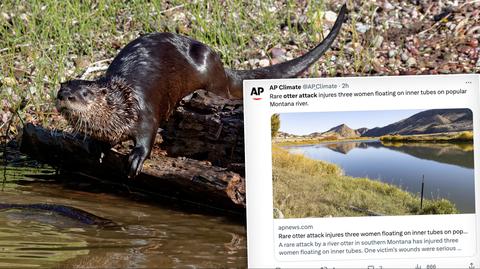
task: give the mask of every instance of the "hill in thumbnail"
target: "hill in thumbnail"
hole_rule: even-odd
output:
[[[473,129],[473,118],[471,110],[467,109],[433,109],[420,112],[410,117],[383,127],[379,127],[368,130],[361,136],[377,137],[392,134],[406,135],[427,134],[450,132],[468,131]]]

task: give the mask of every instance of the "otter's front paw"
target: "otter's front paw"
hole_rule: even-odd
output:
[[[142,148],[134,148],[131,153],[129,157],[129,172],[128,177],[130,178],[134,178],[139,175],[142,169],[144,161],[146,160],[147,155],[144,149]]]

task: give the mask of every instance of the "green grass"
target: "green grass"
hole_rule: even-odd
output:
[[[326,137],[322,138],[297,138],[285,140],[280,139],[273,142],[277,146],[286,146],[305,145],[309,145],[325,143],[333,142],[352,141],[359,141],[370,140],[373,138],[371,137],[365,137],[347,138],[341,139],[334,137]]]
[[[274,47],[288,47],[294,57],[302,54],[323,39],[324,19],[323,15],[327,4],[322,1],[308,1],[303,4],[293,0],[275,1],[245,1],[237,0],[215,1],[152,1],[146,0],[124,1],[105,0],[91,1],[70,0],[66,1],[42,0],[6,0],[0,2],[0,99],[3,111],[19,105],[22,99],[27,100],[27,106],[19,113],[27,121],[53,126],[59,118],[53,108],[53,101],[60,82],[81,76],[89,66],[98,61],[110,59],[116,55],[119,49],[141,34],[158,31],[175,32],[186,35],[206,43],[219,53],[226,66],[240,69],[249,68],[248,59],[269,57],[268,50]],[[310,75],[319,76],[319,70],[335,70],[337,63],[329,61],[313,65]],[[301,23],[302,29],[297,28],[295,22],[302,12],[308,20]],[[353,24],[344,26],[343,35],[355,29]],[[282,31],[281,25],[291,25],[288,31]],[[337,57],[345,57],[342,51],[336,51]],[[330,50],[324,57],[328,58],[334,53]],[[0,118],[0,130],[5,127]],[[337,12],[336,6],[327,8]],[[19,124],[18,119],[13,126]]]
[[[371,214],[394,215],[439,214],[453,214],[458,212],[453,203],[444,199],[424,199],[424,207],[420,210],[420,200],[418,196],[402,190],[396,186],[366,178],[356,178],[343,175],[341,168],[333,164],[310,159],[302,155],[291,154],[280,148],[273,145],[273,174],[274,208],[279,209],[286,218],[320,217],[331,216],[363,216]]]
[[[312,138],[300,138],[282,139],[278,139],[273,143],[277,146],[284,146],[307,145],[326,143],[331,142],[354,141],[358,141],[376,139],[380,139],[384,143],[469,143],[473,142],[473,131],[463,131],[465,132],[449,133],[434,134],[416,135],[386,135],[379,138],[371,137],[361,137],[340,139],[336,137]]]
[[[473,143],[473,131],[466,131],[458,133],[435,134],[415,135],[388,135],[380,137],[381,142],[401,142],[406,143],[411,142],[415,143],[415,142],[444,143]]]
[[[470,142],[450,142],[428,141],[406,141],[408,142],[400,141],[389,141],[385,140],[380,142],[387,147],[396,147],[398,148],[407,146],[412,147],[433,148],[447,150],[454,150],[454,151],[458,150],[466,152],[470,152],[474,150],[474,145]]]

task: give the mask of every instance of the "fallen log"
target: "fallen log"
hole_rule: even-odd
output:
[[[162,135],[163,140],[162,147],[166,149],[169,155],[174,156],[182,156],[202,160],[207,160],[220,167],[226,167],[244,176],[244,143],[243,104],[241,100],[230,100],[216,95],[207,91],[199,90],[184,98],[176,108],[163,128]]]
[[[243,214],[245,207],[245,191],[244,178],[238,174],[219,167],[213,166],[209,163],[181,157],[174,158],[152,153],[152,158],[146,161],[141,174],[134,179],[127,179],[128,155],[112,150],[106,153],[100,161],[100,151],[96,143],[92,140],[58,131],[53,131],[27,123],[23,131],[20,150],[34,159],[57,167],[62,171],[77,172],[92,178],[113,184],[124,184],[130,189],[153,196],[167,197],[193,203],[201,207],[226,210]]]

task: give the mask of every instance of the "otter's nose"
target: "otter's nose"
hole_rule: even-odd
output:
[[[57,99],[62,101],[65,100],[72,101],[72,102],[76,100],[76,97],[72,94],[70,90],[66,89],[60,89],[60,90],[57,95]]]

